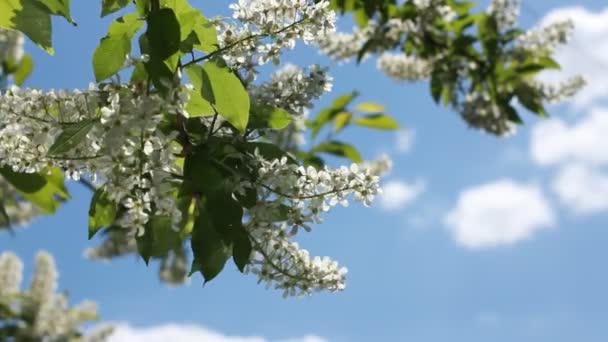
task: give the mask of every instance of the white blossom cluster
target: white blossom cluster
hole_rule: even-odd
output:
[[[314,64],[306,69],[304,69],[292,64],[286,64],[285,66],[273,73],[270,80],[257,86],[250,86],[249,91],[253,103],[283,108],[293,115],[303,115],[305,110],[313,107],[313,101],[317,99],[326,92],[331,91],[333,78],[327,74],[327,69]]]
[[[499,31],[503,31],[507,29],[511,28],[516,25],[518,18],[520,14],[520,0],[492,0],[490,4],[487,9],[487,13],[491,14],[496,20]]]
[[[433,62],[416,56],[410,55],[400,54],[385,52],[379,56],[377,63],[377,67],[387,75],[397,80],[417,81],[427,79],[429,78],[433,70]]]
[[[55,342],[64,341],[99,342],[103,341],[112,333],[112,328],[108,326],[97,329],[87,336],[80,336],[78,329],[83,322],[97,319],[97,307],[95,303],[90,301],[85,301],[73,307],[69,307],[67,296],[62,293],[56,293],[58,276],[53,258],[46,252],[39,252],[36,258],[36,265],[29,290],[21,290],[23,264],[17,256],[10,252],[3,252],[0,256],[0,304],[5,305],[10,311],[10,315],[4,317],[4,321],[0,320],[0,326],[14,325],[16,329],[13,338],[17,341],[44,341]]]
[[[0,28],[0,65],[5,61],[11,61],[15,63],[19,62],[23,56],[24,52],[23,48],[25,41],[23,34],[18,31],[5,29]]]
[[[527,51],[551,53],[559,46],[567,43],[571,37],[574,29],[574,24],[572,20],[564,20],[555,22],[543,27],[536,28],[526,32],[516,40],[516,49],[519,49]]]
[[[517,125],[509,119],[509,114],[505,112],[496,104],[492,102],[488,91],[473,91],[466,96],[461,106],[460,113],[467,123],[472,127],[482,129],[487,132],[500,136],[506,137],[514,134],[516,130]]]
[[[562,101],[575,95],[579,91],[586,85],[586,81],[584,77],[580,76],[575,76],[566,80],[556,84],[546,83],[536,81],[531,84],[533,88],[537,89],[542,95],[544,99],[551,103],[556,103]]]
[[[445,0],[410,0],[418,11],[415,19],[392,19],[381,25],[372,17],[366,27],[354,29],[352,33],[337,32],[329,35],[318,42],[320,50],[332,58],[341,61],[347,60],[360,54],[364,46],[369,49],[363,55],[377,54],[377,68],[395,80],[412,81],[429,79],[434,71],[441,82],[454,82],[455,75],[464,81],[456,86],[448,100],[451,104],[471,126],[499,135],[507,135],[513,132],[514,126],[507,113],[503,113],[491,100],[487,90],[470,88],[468,82],[476,77],[479,68],[477,64],[465,58],[449,58],[450,51],[438,51],[435,55],[422,57],[415,54],[394,50],[402,48],[402,43],[406,38],[419,43],[423,42],[426,34],[436,34],[434,24],[437,17],[447,22],[454,20],[457,16]],[[566,43],[574,26],[570,20],[527,31],[512,44],[504,47],[513,57],[527,56],[531,53],[541,55],[552,53],[558,45]],[[485,11],[496,19],[499,31],[505,32],[516,25],[520,10],[520,0],[492,0]],[[540,91],[544,99],[551,102],[560,100],[572,95],[585,84],[579,76],[563,84],[551,85],[534,81],[532,85]]]
[[[259,165],[258,178],[255,185],[262,200],[248,211],[249,220],[246,226],[252,239],[255,252],[249,270],[258,276],[259,281],[284,291],[284,296],[308,294],[314,291],[327,290],[334,291],[344,289],[347,270],[328,258],[311,257],[308,251],[299,247],[297,242],[291,241],[300,229],[310,231],[312,224],[322,222],[322,214],[339,204],[347,207],[350,196],[368,206],[380,191],[379,178],[368,169],[360,169],[355,163],[348,168],[316,170],[312,167],[305,168],[288,162],[286,158],[268,161],[257,154],[257,161]]]
[[[4,224],[7,228],[9,224],[12,227],[25,225],[32,221],[36,217],[40,215],[40,211],[31,202],[24,199],[18,191],[8,182],[4,178],[0,176],[0,199],[9,222],[3,223],[5,222],[0,223],[0,230]]]
[[[147,95],[140,89],[110,85],[103,89],[93,89],[83,92],[77,90],[72,92],[56,91],[43,92],[35,90],[13,88],[0,95],[0,165],[11,167],[14,171],[28,173],[39,172],[50,166],[57,166],[63,169],[69,178],[78,180],[83,172],[102,182],[111,199],[125,209],[117,224],[141,234],[146,223],[152,214],[170,216],[176,225],[181,219],[181,213],[176,206],[174,197],[166,195],[173,189],[170,183],[170,176],[181,172],[175,162],[176,147],[171,143],[177,132],[165,133],[158,127],[164,115],[181,112],[184,101],[179,93],[172,95],[175,99],[165,99],[155,94]],[[49,155],[50,149],[65,131],[86,125],[90,126],[85,139],[60,155]]]
[[[233,16],[239,22],[231,22],[223,21],[218,23],[218,42],[224,58],[230,66],[246,75],[246,79],[252,81],[257,73],[256,67],[272,61],[277,65],[283,49],[294,49],[297,40],[301,40],[307,44],[315,41],[325,34],[335,31],[335,24],[336,16],[334,11],[330,9],[328,0],[317,1],[309,0],[241,0],[229,6],[233,11]]]

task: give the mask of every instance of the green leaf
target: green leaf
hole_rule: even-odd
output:
[[[86,136],[95,124],[95,120],[86,120],[77,123],[71,124],[63,129],[62,133],[58,136],[53,144],[48,151],[48,155],[55,156],[59,155],[64,154],[81,143],[81,142],[85,140]]]
[[[59,169],[55,168],[39,173],[41,174],[31,173],[17,173],[6,167],[0,169],[0,174],[22,194],[24,198],[28,200],[38,207],[44,213],[50,213],[55,212],[59,205],[58,197],[62,199],[70,198],[63,182],[63,174]]]
[[[101,17],[104,17],[121,9],[129,5],[132,1],[130,0],[102,0],[102,6]]]
[[[324,125],[334,119],[335,115],[343,111],[345,111],[347,106],[359,95],[358,92],[353,92],[339,96],[333,101],[332,105],[320,111],[316,118],[312,122],[312,137],[315,138],[318,134]]]
[[[356,106],[356,110],[364,112],[372,113],[383,112],[386,108],[382,105],[377,103],[369,102],[362,102]]]
[[[353,116],[350,112],[345,111],[337,114],[336,115],[334,119],[335,125],[335,131],[337,132],[341,130],[345,127],[350,123]]]
[[[515,89],[515,93],[519,102],[526,108],[532,112],[544,117],[548,116],[548,115],[544,108],[542,98],[537,89],[522,81]]]
[[[209,215],[208,211],[202,205],[194,225],[192,233],[191,246],[194,258],[190,275],[198,271],[202,273],[205,283],[209,282],[217,276],[223,269],[226,262],[231,254],[231,246],[227,244],[220,233],[216,229]]]
[[[96,49],[93,56],[93,67],[96,81],[99,82],[110,77],[115,74],[123,68],[127,56],[131,51],[131,44],[130,39],[124,35],[119,36],[105,37],[101,39],[99,46]]]
[[[254,105],[251,110],[251,116],[249,124],[249,128],[259,129],[262,128],[270,128],[279,130],[284,128],[288,126],[292,121],[292,116],[288,112],[281,108],[265,105]]]
[[[4,199],[0,199],[0,228],[11,228],[11,223],[10,218],[6,210],[5,203]],[[1,319],[1,314],[0,317]]]
[[[70,24],[76,25],[76,23],[71,16],[70,11],[70,0],[37,0],[47,7],[51,14],[61,16],[65,18]]]
[[[354,119],[354,123],[361,126],[378,129],[389,130],[394,130],[400,128],[399,123],[395,119],[390,116],[385,114],[378,113],[376,114],[372,114],[360,117]]]
[[[189,90],[190,98],[185,108],[189,115],[189,117],[196,117],[214,115],[214,111],[213,108],[209,102],[203,98],[199,92],[195,90]]]
[[[117,18],[110,26],[107,35],[100,40],[100,44],[96,49],[93,56],[93,66],[95,77],[98,82],[107,78],[115,74],[123,68],[127,56],[131,51],[131,41],[136,32],[142,27],[143,21],[139,19],[138,14],[130,14]]]
[[[22,32],[35,43],[49,54],[53,54],[52,41],[52,30],[51,17],[48,9],[39,2],[35,0],[0,0],[0,28],[14,29]]]
[[[200,43],[193,46],[204,52],[210,53],[218,49],[217,30],[215,26],[206,18],[201,16],[195,25],[193,30],[196,34]]]
[[[481,40],[483,49],[486,55],[492,61],[496,58],[498,47],[498,27],[496,19],[492,14],[486,14],[479,17],[478,22],[478,33]]]
[[[217,49],[218,45],[217,38],[217,30],[201,12],[201,11],[192,7],[187,0],[161,0],[161,6],[172,8],[175,12],[180,22],[182,46],[184,50],[189,52],[193,47],[205,52],[211,52]]]
[[[25,54],[22,58],[17,68],[14,73],[14,77],[15,83],[19,86],[21,86],[27,78],[31,75],[33,68],[33,60],[30,55]]]
[[[151,258],[163,257],[173,250],[177,250],[181,248],[182,242],[179,233],[172,228],[171,218],[166,216],[152,216],[146,224],[144,235],[136,238],[137,241],[138,251],[147,264]]]
[[[240,229],[236,231],[233,237],[233,247],[232,252],[233,256],[233,260],[240,272],[244,272],[245,268],[250,262],[251,255],[252,251],[252,243],[248,234],[245,229]]]
[[[179,51],[181,41],[180,24],[174,11],[170,8],[161,8],[163,9],[149,13],[147,17],[147,25],[148,25],[146,34],[150,49],[150,55],[152,59],[165,60],[167,59]]]
[[[104,188],[100,188],[95,191],[90,204],[88,223],[88,238],[91,239],[101,228],[108,227],[113,223],[116,218],[116,205],[109,199],[109,195]]]
[[[143,16],[147,15],[148,11],[150,8],[150,0],[135,0],[136,7],[137,13],[138,15]]]
[[[332,141],[324,143],[315,146],[312,150],[312,152],[322,152],[332,154],[338,156],[344,157],[349,159],[353,162],[358,163],[362,162],[362,158],[359,152],[354,146],[350,144],[337,141]]]
[[[216,109],[218,113],[238,130],[242,132],[246,129],[249,120],[250,104],[249,95],[240,80],[233,71],[222,63],[214,60],[206,62],[202,67],[198,65],[193,65],[186,67],[188,75],[196,90],[200,92],[203,98],[209,102]]]
[[[39,174],[35,173],[20,173],[12,171],[9,167],[3,166],[5,167],[0,167],[0,174],[12,185],[19,191],[23,193],[34,193],[41,190],[46,185],[47,181],[44,177]]]

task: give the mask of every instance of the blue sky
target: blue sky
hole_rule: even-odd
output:
[[[608,275],[603,262],[608,257],[606,221],[608,208],[608,140],[602,132],[608,112],[603,96],[608,90],[608,24],[608,9],[600,0],[583,0],[577,10],[567,1],[524,1],[521,20],[524,26],[532,26],[551,10],[551,18],[573,15],[579,27],[573,43],[558,54],[565,65],[565,74],[582,72],[589,76],[590,87],[570,104],[551,107],[552,122],[542,122],[528,114],[516,136],[501,140],[467,128],[458,115],[435,106],[428,93],[428,83],[408,84],[394,82],[378,72],[371,60],[358,67],[352,64],[337,66],[307,47],[289,55],[285,60],[302,65],[317,63],[331,66],[335,83],[333,92],[319,101],[320,106],[329,103],[332,97],[356,89],[362,93],[362,99],[381,102],[396,116],[414,140],[408,152],[399,151],[397,134],[375,133],[354,129],[344,138],[356,143],[369,159],[388,152],[394,160],[394,169],[387,179],[394,189],[389,195],[396,208],[390,210],[380,201],[372,208],[352,207],[333,211],[322,224],[300,240],[314,254],[332,256],[349,268],[348,288],[342,293],[284,300],[279,293],[257,285],[254,277],[241,275],[232,265],[214,281],[202,288],[202,279],[196,275],[186,287],[170,288],[159,283],[156,265],[148,267],[134,256],[114,261],[110,264],[96,263],[82,257],[87,241],[87,211],[91,193],[77,184],[70,186],[74,198],[54,216],[42,217],[14,237],[0,234],[0,250],[12,249],[24,259],[28,274],[36,251],[43,248],[54,254],[61,273],[61,288],[69,289],[73,301],[90,298],[99,302],[103,319],[125,324],[122,329],[136,335],[146,328],[168,324],[193,325],[216,331],[221,341],[235,341],[220,336],[261,336],[260,341],[274,341],[311,335],[320,337],[316,341],[605,341],[608,337]],[[73,14],[79,24],[77,28],[55,19],[55,56],[48,56],[29,44],[37,66],[28,86],[47,88],[84,88],[93,78],[90,56],[110,21],[98,19],[99,7],[74,1]],[[228,1],[199,2],[207,15],[225,13]],[[425,186],[404,196],[417,182]],[[451,212],[455,218],[452,225],[445,221]]]

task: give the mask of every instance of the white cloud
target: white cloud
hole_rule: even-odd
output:
[[[608,175],[602,173],[599,169],[581,164],[570,164],[563,167],[555,178],[552,185],[553,189],[557,194],[563,204],[578,214],[594,213],[599,211],[608,210]]]
[[[608,117],[608,110],[596,108],[592,110],[590,114],[582,119],[577,123],[570,126],[560,119],[553,119],[542,122],[536,125],[532,131],[531,144],[531,152],[533,160],[539,164],[544,165],[549,165],[572,161],[586,162],[596,164],[608,162]]]
[[[228,336],[197,325],[179,324],[168,324],[144,328],[135,328],[125,324],[120,324],[116,326],[115,332],[110,336],[108,342],[207,342],[270,342],[266,339],[261,337],[246,337]],[[282,340],[276,342],[326,342],[328,341],[320,337],[310,335],[305,337]]]
[[[395,147],[397,152],[403,154],[408,153],[411,149],[414,143],[415,133],[411,130],[401,129],[396,134],[396,142]]]
[[[461,191],[456,206],[443,218],[458,243],[468,248],[480,248],[511,244],[530,237],[542,229],[550,228],[555,222],[554,213],[538,186],[517,183],[509,179],[504,179],[481,185]]]
[[[587,79],[588,84],[574,99],[575,104],[582,106],[587,106],[598,99],[608,95],[608,7],[601,11],[592,12],[580,6],[559,8],[550,12],[541,20],[540,26],[559,20],[572,19],[575,25],[575,30],[570,43],[557,51],[556,58],[562,66],[562,70],[545,75],[548,80],[554,81],[581,74]]]
[[[380,197],[380,204],[383,209],[391,211],[401,209],[413,201],[426,190],[425,182],[420,180],[410,184],[399,180],[393,180],[384,183],[382,186],[382,193]]]

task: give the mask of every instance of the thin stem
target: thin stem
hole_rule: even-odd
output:
[[[326,196],[331,194],[338,193],[344,191],[353,190],[353,188],[349,187],[348,187],[341,189],[336,189],[316,194],[312,195],[301,196],[297,196],[283,193],[265,184],[261,183],[257,183],[257,184],[270,191],[276,194],[287,198],[304,200],[307,199],[312,199],[314,198]]]
[[[182,65],[182,69],[190,65],[194,64],[210,59],[231,49],[243,43],[254,39],[267,37],[273,35],[279,34],[309,19],[307,18],[303,18],[275,32],[258,34],[255,34],[245,37],[225,46],[206,55],[192,60]]]

